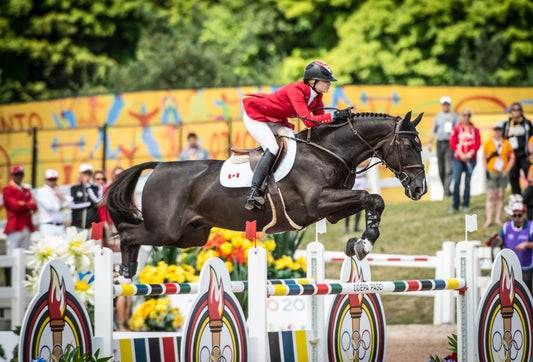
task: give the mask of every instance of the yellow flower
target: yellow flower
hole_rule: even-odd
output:
[[[226,261],[225,264],[227,268],[229,273],[231,274],[234,269],[234,264],[232,262],[228,261]]]
[[[89,289],[89,285],[85,282],[83,281],[79,281],[75,282],[75,289],[78,290],[83,291],[87,291]]]
[[[220,247],[220,252],[221,250],[222,254],[229,255],[231,252],[233,248],[231,243],[227,242],[224,242]]]
[[[265,248],[268,252],[272,252],[275,249],[276,245],[275,241],[271,239],[269,239],[263,242],[264,249]]]
[[[247,240],[242,237],[242,233],[237,234],[239,235],[234,235],[231,239],[231,243],[235,249],[242,246],[244,240]]]

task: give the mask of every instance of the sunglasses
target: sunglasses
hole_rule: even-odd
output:
[[[513,214],[512,217],[514,218],[521,217],[524,215],[521,213],[519,214]]]
[[[522,109],[518,108],[512,108],[511,111],[522,111]]]
[[[467,117],[471,117],[471,114],[462,114],[462,116]]]
[[[22,172],[16,172],[18,173],[14,173],[13,175],[18,177],[23,176],[24,176],[24,173]]]
[[[57,181],[57,178],[48,178],[50,179],[46,179],[49,181]]]
[[[96,181],[105,181],[108,179],[104,178],[95,178]]]
[[[92,172],[90,171],[84,171],[83,174],[92,175]]]

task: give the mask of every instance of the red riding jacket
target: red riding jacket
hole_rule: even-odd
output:
[[[37,204],[33,198],[30,190],[19,186],[12,181],[3,189],[3,201],[7,211],[7,221],[4,232],[6,234],[15,231],[22,231],[27,225],[32,233],[35,229],[32,220],[32,211],[37,210]],[[24,203],[19,203],[21,201]]]
[[[311,115],[310,110],[324,107],[323,100],[323,94],[318,94],[308,106],[311,95],[311,87],[302,81],[298,81],[287,85],[270,94],[256,93],[246,95],[251,96],[243,100],[243,104],[247,115],[251,118],[258,121],[265,122],[282,123],[283,125],[292,129],[295,127],[288,119],[298,116],[302,117],[303,123],[308,127],[313,127],[319,125],[315,123],[307,121],[305,118],[322,123],[332,123],[332,114],[326,113],[322,110],[315,110]]]

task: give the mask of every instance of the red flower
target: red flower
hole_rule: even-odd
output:
[[[241,247],[233,249],[233,250],[230,256],[231,260],[233,261],[237,261],[238,265],[240,265],[244,264],[245,260],[245,258],[244,249]]]
[[[203,249],[207,249],[215,247],[217,248],[225,242],[225,240],[222,234],[223,233],[216,233],[212,238],[208,240],[208,242],[201,248]]]

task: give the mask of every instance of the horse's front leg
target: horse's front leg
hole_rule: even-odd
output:
[[[355,256],[360,260],[364,259],[371,251],[375,242],[378,238],[380,234],[379,229],[379,225],[385,205],[381,196],[377,194],[370,194],[365,191],[341,190],[325,190],[321,193],[318,205],[318,212],[327,217],[329,221],[334,223],[363,209],[365,210],[366,220],[366,227],[361,239],[357,238],[353,238],[349,239],[345,247],[345,253],[349,256]]]

